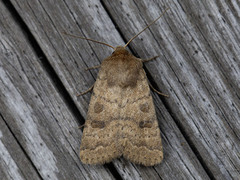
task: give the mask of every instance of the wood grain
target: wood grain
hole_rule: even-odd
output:
[[[53,80],[49,76],[36,52],[32,47],[26,36],[17,23],[1,2],[0,8],[1,16],[0,14],[1,33],[1,50],[0,73],[0,100],[1,130],[0,142],[1,157],[0,170],[5,173],[0,176],[9,179],[71,179],[98,179],[99,175],[108,179],[114,178],[109,171],[103,167],[83,167],[79,160],[78,154],[81,134],[82,134],[78,127],[77,119],[72,114],[69,108],[59,92],[54,85]]]
[[[10,133],[9,140],[12,139],[20,145],[14,145],[26,160],[26,164],[32,166],[30,174],[34,177],[60,179],[96,179],[100,178],[113,179],[120,177],[126,179],[239,179],[240,175],[240,111],[239,91],[240,83],[240,75],[239,18],[240,10],[238,1],[220,1],[216,3],[212,1],[144,1],[75,1],[27,1],[5,0],[0,6],[1,51],[0,102],[0,114],[7,128],[6,132]],[[82,165],[78,157],[81,133],[77,128],[78,124],[83,124],[84,121],[78,114],[85,118],[90,98],[90,94],[76,98],[75,93],[84,91],[93,84],[97,76],[97,69],[85,73],[84,68],[99,65],[101,61],[113,52],[110,48],[94,43],[65,36],[60,32],[65,31],[97,40],[106,42],[114,46],[122,45],[161,13],[168,5],[170,9],[166,15],[138,37],[128,46],[135,55],[145,59],[158,55],[161,57],[145,64],[147,74],[152,84],[162,92],[169,94],[171,98],[163,98],[153,93],[154,101],[163,143],[164,158],[161,164],[152,168],[147,168],[133,164],[121,158],[106,166],[88,166]],[[23,170],[26,165],[18,161],[13,155],[13,161]],[[0,165],[0,173],[6,174],[6,166]],[[24,179],[24,169],[19,175]],[[15,154],[6,148],[6,153]],[[55,83],[55,78],[59,79],[60,83]],[[62,95],[66,92],[68,96]],[[12,179],[4,175],[8,179]]]

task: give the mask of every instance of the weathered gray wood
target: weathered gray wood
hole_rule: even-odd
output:
[[[35,180],[41,179],[32,165],[27,156],[23,151],[10,131],[5,122],[9,120],[7,119],[3,119],[0,115],[0,175],[1,179],[14,179],[12,180],[19,179],[17,180],[26,179],[37,179]],[[1,103],[1,98],[0,101]]]
[[[172,8],[163,18],[137,38],[130,45],[131,49],[142,58],[148,58],[159,54],[161,60],[153,61],[145,64],[153,80],[162,92],[169,94],[170,98],[163,98],[163,104],[158,96],[154,95],[163,141],[165,157],[163,163],[153,168],[147,168],[132,164],[123,159],[115,160],[113,164],[117,169],[123,179],[147,179],[151,178],[176,179],[208,179],[209,174],[211,178],[222,179],[236,179],[240,176],[239,141],[240,134],[239,115],[239,53],[239,24],[237,24],[239,8],[235,1],[222,1],[218,4],[193,1],[181,1],[167,4]],[[80,2],[70,1],[64,2],[34,1],[28,2],[11,0],[15,7],[34,36],[52,66],[55,70],[83,116],[85,117],[90,95],[83,96],[78,99],[74,96],[76,92],[83,91],[92,85],[96,77],[97,71],[84,72],[84,68],[100,64],[101,60],[111,53],[111,49],[97,44],[64,36],[60,32],[65,31],[103,41],[115,46],[124,44],[124,43],[105,10],[107,10],[125,39],[129,39],[146,25],[158,16],[167,5],[165,1],[154,2],[150,1],[103,1],[105,7],[98,1],[88,1]],[[42,80],[34,79],[39,85],[39,93],[45,92],[45,88],[52,85],[43,85]],[[81,168],[88,168],[87,171],[95,171],[95,166],[81,166],[79,160],[74,156],[75,163]],[[78,150],[79,140],[69,140],[69,144],[73,147],[74,151]],[[54,100],[52,105],[48,105],[53,117],[57,116],[57,110],[53,108],[56,102]],[[65,118],[71,119],[71,125],[75,121],[71,114],[65,113]],[[73,126],[62,124],[60,127],[71,131]],[[69,173],[69,164],[64,164],[68,169],[61,174]],[[80,137],[80,133],[76,133],[73,139]],[[51,128],[57,127],[56,123],[51,123]],[[202,166],[209,171],[207,175]],[[95,173],[88,174],[89,179]],[[40,108],[35,104],[34,109]],[[60,106],[64,108],[64,102]],[[105,177],[102,173],[99,177]],[[62,148],[61,142],[58,147]],[[44,100],[43,104],[48,104]],[[65,161],[69,161],[66,157]]]
[[[188,139],[192,146],[199,155],[207,168],[216,179],[236,179],[240,178],[240,115],[239,110],[240,105],[239,98],[240,72],[239,68],[240,64],[239,56],[240,58],[239,40],[238,36],[240,27],[236,20],[239,19],[239,7],[235,2],[223,1],[219,4],[195,1],[177,1],[170,4],[171,9],[159,24],[151,27],[149,31],[140,36],[138,40],[133,41],[131,47],[142,57],[161,54],[162,60],[149,63],[147,66],[155,82],[166,91],[172,96],[166,100],[166,104],[172,116],[178,124]],[[115,1],[104,1],[110,14],[115,22],[118,21],[118,27],[128,40],[134,35],[130,30],[137,27],[138,31],[144,26],[136,25],[136,21],[145,24],[153,19],[161,13],[159,9],[163,9],[167,5],[161,2],[160,3],[139,1],[127,3],[122,3]],[[138,45],[143,43],[144,47]]]
[[[113,179],[112,174],[106,169],[100,166],[88,167],[81,164],[78,157],[81,132],[78,128],[77,119],[72,114],[51,80],[46,72],[43,68],[43,64],[37,56],[22,30],[1,1],[0,4],[0,29],[1,33],[0,44],[1,59],[0,64],[0,114],[4,119],[9,129],[4,126],[2,118],[0,120],[1,125],[0,129],[2,132],[0,135],[1,155],[0,159],[7,159],[9,162],[1,161],[1,172],[5,174],[0,178],[5,177],[7,179],[38,179],[38,172],[41,179],[99,179],[99,176],[108,179]],[[22,148],[29,158],[29,162],[24,156]],[[22,149],[16,145],[16,139],[21,145]],[[14,138],[10,134],[9,130],[14,134]],[[22,154],[22,158],[16,159]],[[6,144],[7,141],[13,145]],[[8,165],[8,170],[5,169]],[[2,147],[3,145],[7,148]]]

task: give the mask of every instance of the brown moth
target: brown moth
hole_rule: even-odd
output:
[[[102,61],[97,79],[94,85],[83,133],[80,149],[80,158],[83,163],[88,164],[103,164],[111,161],[114,159],[122,156],[127,159],[135,163],[147,166],[152,166],[161,162],[163,158],[163,152],[160,134],[155,110],[147,78],[143,67],[143,60],[140,59],[134,56],[124,48],[136,37],[161,17],[163,14],[155,20],[131,39],[128,42],[125,46],[118,46],[115,48],[109,45],[108,45],[114,49],[113,54]],[[99,43],[107,45],[106,43],[99,42]],[[167,8],[164,12],[168,10]],[[87,39],[93,41],[95,40]]]

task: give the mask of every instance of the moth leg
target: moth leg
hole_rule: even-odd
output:
[[[101,65],[97,65],[97,66],[90,67],[85,69],[85,71],[89,71],[88,70],[100,68]]]
[[[154,56],[154,57],[147,59],[142,60],[143,63],[146,62],[150,61],[157,58],[158,57],[160,56]]]
[[[169,95],[167,95],[163,93],[162,93],[157,90],[149,83],[149,85],[152,89],[153,91],[160,95],[167,97],[169,97]]]
[[[85,126],[85,122],[83,125],[78,126],[79,129],[83,128]]]
[[[77,97],[80,96],[81,96],[89,92],[93,89],[94,85],[93,84],[90,88],[85,91],[81,93],[76,95]]]

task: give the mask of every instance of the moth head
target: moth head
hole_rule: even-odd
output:
[[[118,46],[116,47],[115,47],[113,52],[112,55],[115,56],[122,55],[126,55],[131,54],[125,49],[126,48],[122,46]]]

